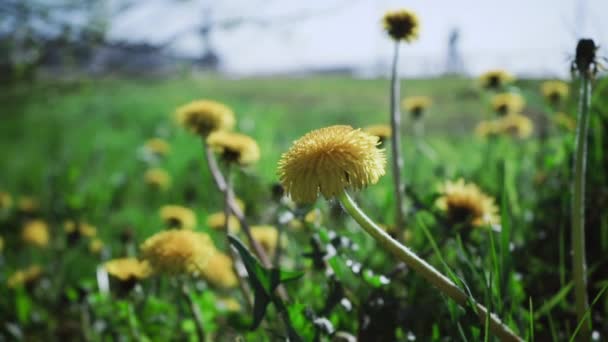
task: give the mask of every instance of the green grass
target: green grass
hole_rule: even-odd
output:
[[[174,332],[173,338],[193,336],[193,322],[183,317],[185,308],[166,290],[172,286],[171,281],[151,280],[142,291],[120,300],[97,293],[95,267],[103,260],[124,255],[119,236],[127,228],[135,230],[137,243],[163,228],[157,212],[163,204],[185,204],[196,210],[200,230],[210,231],[205,222],[206,215],[222,210],[222,198],[212,183],[203,158],[201,141],[174,124],[171,116],[175,108],[192,100],[208,97],[233,107],[237,117],[237,130],[255,138],[262,149],[261,159],[255,166],[238,172],[235,182],[237,195],[245,201],[251,224],[275,224],[285,209],[271,199],[271,185],[277,181],[276,163],[294,140],[313,129],[342,123],[356,127],[389,122],[388,81],[336,77],[225,79],[211,74],[193,78],[133,80],[123,79],[86,79],[75,82],[42,82],[8,88],[0,95],[2,114],[0,118],[0,189],[15,196],[30,195],[40,199],[43,217],[51,224],[53,237],[60,237],[63,220],[80,217],[96,225],[107,247],[101,256],[89,254],[84,243],[70,249],[20,253],[18,231],[24,217],[11,213],[1,216],[2,234],[6,239],[0,283],[16,269],[35,262],[45,265],[53,291],[26,293],[0,300],[0,317],[21,327],[29,337],[55,333],[63,320],[83,321],[73,302],[58,320],[51,315],[65,290],[86,289],[89,314],[107,324],[107,329],[96,333],[169,338],[163,328]],[[473,80],[460,77],[402,81],[403,95],[431,95],[434,104],[424,116],[425,137],[415,138],[410,117],[405,114],[403,137],[406,182],[417,198],[408,198],[409,246],[439,269],[449,270],[451,279],[465,287],[479,302],[496,311],[518,334],[540,340],[569,338],[577,326],[572,310],[567,220],[569,197],[564,195],[568,186],[573,133],[559,129],[549,121],[549,138],[541,145],[537,135],[522,140],[505,137],[486,141],[473,135],[477,122],[493,117],[489,105],[490,95],[478,88]],[[310,237],[317,236],[324,249],[330,243],[330,231],[352,240],[359,248],[338,247],[338,255],[327,260],[354,311],[337,306],[326,315],[335,328],[360,335],[405,340],[409,332],[422,339],[450,335],[453,339],[492,340],[471,312],[457,308],[409,271],[395,271],[395,261],[329,202],[321,199],[316,205],[323,212],[323,225],[298,231],[285,230],[289,242],[282,258],[282,268],[305,270],[305,277],[286,286],[292,299],[288,311],[295,327],[308,337],[316,331],[302,308],[320,313],[334,284],[301,255],[311,251]],[[495,199],[501,212],[502,232],[458,230],[434,206],[439,183],[461,177],[475,183]],[[220,296],[239,296],[229,291],[203,291],[198,298],[208,330],[223,340],[239,334],[251,339],[271,340],[284,332],[272,307],[268,319],[257,332],[248,333],[244,327],[251,314],[227,315],[215,308]],[[589,189],[591,202],[605,200],[606,182],[604,175],[592,170],[604,170],[605,97],[608,82],[597,81],[591,129]],[[362,208],[377,222],[390,225],[394,217],[390,173],[377,184],[355,195]],[[538,91],[539,82],[523,80],[513,88],[524,95],[528,104],[525,111],[539,128],[548,109]],[[151,166],[163,167],[172,175],[172,187],[162,193],[146,187],[142,174]],[[606,282],[606,243],[590,246],[589,266],[596,270],[590,284]],[[165,138],[172,146],[168,158],[153,161],[142,152],[142,145],[151,137]],[[588,236],[608,236],[608,220],[597,209],[591,209]],[[606,317],[606,298],[599,298],[593,309],[600,319]],[[364,314],[395,319],[373,320],[365,330],[360,320]],[[596,298],[602,287],[590,285],[590,298]],[[573,113],[576,107],[574,98],[562,109]],[[225,243],[220,234],[210,232],[220,247]],[[375,298],[396,305],[373,306]],[[352,271],[355,264],[362,264],[362,272]],[[12,334],[1,328],[0,336]],[[46,329],[35,330],[45,321]]]

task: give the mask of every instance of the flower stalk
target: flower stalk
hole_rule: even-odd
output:
[[[344,191],[337,197],[345,209],[365,231],[369,234],[386,250],[390,252],[403,262],[410,267],[444,294],[449,297],[461,306],[465,308],[472,304],[482,324],[484,324],[489,321],[489,330],[502,341],[522,341],[522,339],[517,335],[495,315],[489,313],[487,309],[469,296],[447,277],[442,274],[408,248],[394,239],[379,227],[362,211],[348,194]]]
[[[228,238],[230,232],[229,229],[229,219],[232,215],[232,211],[230,208],[230,204],[232,201],[232,188],[231,184],[232,180],[230,162],[226,166],[226,176],[225,180],[228,191],[224,191],[224,231],[226,236],[226,240],[227,254],[231,258],[232,262],[232,266],[233,270],[237,276],[239,288],[243,296],[248,309],[250,309],[253,307],[251,301],[251,295],[249,290],[243,281],[243,277],[239,272],[236,266],[236,258]]]
[[[242,228],[254,252],[265,267],[271,267],[272,264],[270,259],[262,247],[253,237],[249,226],[245,219],[244,214],[239,207],[234,199],[234,196],[229,196],[228,198],[230,210],[232,211],[239,221]],[[233,191],[227,185],[226,180],[219,167],[212,150],[207,143],[203,140],[205,154],[207,165],[218,190],[225,194]]]
[[[226,179],[220,169],[214,154],[211,148],[203,138],[203,143],[207,165],[217,188],[223,193],[228,204],[230,210],[239,221],[241,228],[247,237],[250,245],[264,267],[271,268],[272,266],[272,261],[258,241],[254,239],[249,225],[243,212],[234,199],[233,192]],[[280,285],[277,289],[277,292],[281,299],[286,300],[289,298],[283,286]],[[229,219],[229,216],[226,216],[226,223]]]
[[[390,109],[391,127],[392,133],[391,137],[392,151],[392,164],[395,199],[395,222],[397,229],[401,230],[404,226],[403,198],[405,189],[402,179],[403,161],[401,147],[401,117],[399,105],[400,93],[400,84],[398,74],[399,41],[395,40],[391,74]]]
[[[191,295],[190,289],[185,280],[184,281],[181,287],[181,291],[184,298],[187,302],[193,318],[195,324],[198,340],[204,342],[205,340],[205,332],[203,323],[202,316],[200,309],[196,303],[193,299]]]
[[[575,145],[574,168],[574,176],[572,188],[572,244],[573,252],[572,256],[575,297],[575,305],[577,316],[579,322],[586,320],[582,325],[579,334],[580,340],[587,340],[590,335],[590,322],[589,317],[586,313],[589,307],[588,301],[586,272],[585,223],[585,182],[587,151],[587,140],[589,125],[589,115],[591,84],[589,75],[585,72],[581,72],[581,77],[579,111],[579,115],[577,126]]]

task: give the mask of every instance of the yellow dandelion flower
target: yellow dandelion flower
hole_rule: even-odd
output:
[[[402,237],[403,241],[407,244],[411,243],[413,238],[413,234],[412,230],[408,228],[403,231],[403,235]]]
[[[289,194],[295,202],[312,203],[317,199],[319,192],[327,198],[335,197],[344,191],[348,187],[355,189],[361,189],[370,184],[375,184],[385,172],[386,159],[384,150],[377,148],[378,142],[378,137],[370,135],[358,129],[354,129],[349,126],[331,126],[310,132],[294,142],[292,147],[282,156],[278,164],[278,172],[280,180],[287,194]]]
[[[147,170],[144,176],[145,181],[150,187],[161,190],[165,190],[169,188],[171,183],[171,178],[169,174],[164,169],[158,168],[152,168]]]
[[[182,206],[174,205],[166,205],[161,208],[159,213],[161,218],[165,224],[168,228],[187,229],[195,229],[197,223],[196,214],[190,209]]]
[[[320,225],[322,221],[322,217],[321,212],[318,208],[315,208],[308,212],[304,217],[304,221],[309,224],[314,225]]]
[[[567,98],[569,91],[569,85],[562,81],[546,81],[541,84],[541,91],[546,100],[552,104],[557,104],[563,99]]]
[[[89,244],[89,251],[94,254],[98,254],[103,250],[104,244],[102,240],[97,238],[93,239],[92,239]]]
[[[97,228],[94,226],[86,222],[82,222],[79,226],[79,232],[82,236],[91,238],[96,236],[97,234]]]
[[[256,141],[250,137],[242,134],[223,131],[218,131],[210,134],[206,141],[214,151],[220,154],[223,160],[230,162],[235,162],[242,166],[248,166],[258,161],[260,157],[260,150]]]
[[[197,100],[178,108],[175,115],[177,120],[180,124],[194,133],[204,137],[215,131],[222,130],[229,130],[233,128],[235,124],[235,120],[233,111],[225,105],[211,100]]]
[[[492,99],[492,109],[500,115],[506,115],[512,113],[518,113],[522,111],[525,105],[525,101],[523,97],[519,94],[515,93],[503,93],[495,95]]]
[[[161,273],[172,274],[200,274],[208,262],[210,257],[215,253],[215,248],[212,241],[208,235],[203,233],[183,229],[179,230],[169,230],[157,233],[149,238],[141,245],[142,257],[149,262],[153,270]]]
[[[223,230],[225,225],[225,214],[222,212],[217,212],[208,216],[206,222],[207,226],[213,229],[218,230]],[[229,218],[228,225],[229,231],[232,233],[238,232],[240,229],[240,223],[236,216],[232,215]]]
[[[298,231],[302,230],[305,227],[304,222],[298,219],[292,219],[287,223],[287,227],[294,231]]]
[[[520,138],[527,138],[532,134],[533,130],[533,125],[532,120],[525,116],[521,114],[509,114],[499,119],[497,124],[499,128],[499,132],[505,134]]]
[[[378,124],[376,125],[371,125],[364,128],[364,131],[371,135],[378,137],[381,144],[382,144],[386,141],[391,138],[392,132],[390,125]]]
[[[76,223],[72,220],[67,220],[63,223],[64,231],[64,232],[69,234],[72,233],[76,232]]]
[[[219,300],[220,308],[226,310],[224,311],[233,312],[237,312],[241,310],[241,306],[239,302],[236,299],[232,298],[220,298]]]
[[[244,202],[240,199],[238,198],[234,198],[234,200],[236,204],[240,209],[243,213],[244,212],[246,207]]]
[[[409,10],[402,9],[387,12],[383,18],[383,26],[388,35],[396,41],[402,40],[407,42],[411,42],[417,39],[419,35],[419,21],[417,15]]]
[[[86,222],[80,222],[76,223],[76,222],[72,220],[68,220],[63,223],[64,231],[69,234],[73,234],[78,233],[78,235],[91,238],[96,236],[97,232],[97,228],[94,226]]]
[[[40,278],[42,274],[42,268],[38,265],[32,265],[25,269],[19,270],[14,273],[8,278],[7,283],[8,288],[15,288],[21,286],[27,286],[32,284]]]
[[[4,210],[9,209],[12,207],[13,201],[11,196],[9,193],[0,191],[0,210]]]
[[[475,134],[479,137],[485,138],[487,137],[491,137],[495,136],[499,134],[499,128],[495,120],[486,120],[479,122],[475,129]]]
[[[36,212],[40,209],[40,205],[37,199],[34,198],[29,196],[21,196],[18,201],[18,207],[21,212],[28,213],[32,213]]]
[[[479,77],[479,81],[482,87],[488,89],[492,89],[496,90],[501,88],[508,84],[513,82],[516,78],[511,74],[504,70],[490,70],[483,74]]]
[[[170,151],[170,146],[168,142],[163,139],[159,138],[153,138],[148,140],[145,144],[145,148],[150,152],[159,156],[166,156]]]
[[[576,121],[574,118],[567,114],[562,112],[559,112],[554,115],[554,120],[556,124],[570,131],[575,131],[576,129]]]
[[[260,225],[256,226],[251,226],[251,233],[254,239],[259,242],[265,251],[270,255],[274,255],[276,249],[279,242],[278,239],[279,236],[278,231],[274,226],[266,225]],[[281,241],[284,243],[287,241]],[[282,236],[285,237],[285,235]]]
[[[211,256],[205,268],[201,272],[201,277],[205,279],[210,284],[215,287],[222,288],[230,288],[234,287],[239,283],[236,274],[234,273],[232,260],[228,255],[218,252]]]
[[[33,246],[40,247],[46,247],[49,242],[49,231],[47,223],[41,220],[31,220],[26,223],[23,227],[21,236],[22,236],[23,241]]]
[[[413,96],[405,98],[402,102],[402,107],[408,112],[412,115],[412,117],[416,119],[421,117],[426,109],[432,104],[431,98],[427,96]]]
[[[439,191],[441,195],[436,202],[436,206],[447,214],[448,220],[455,224],[469,224],[477,227],[499,223],[498,209],[493,198],[485,194],[474,183],[467,183],[461,178],[454,182],[448,181],[441,185]]]
[[[108,274],[122,281],[141,280],[150,276],[152,272],[150,265],[147,261],[142,261],[135,258],[121,258],[108,261],[104,264],[104,268]]]

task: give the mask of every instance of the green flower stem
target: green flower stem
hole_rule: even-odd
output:
[[[588,308],[585,250],[585,182],[587,147],[587,140],[589,125],[589,113],[591,86],[589,76],[586,72],[581,72],[581,87],[580,92],[579,115],[577,123],[577,128],[575,145],[574,168],[573,194],[572,203],[572,224],[573,272],[575,292],[575,304],[578,321],[587,320],[581,327],[579,336],[581,340],[589,340],[590,334],[590,321],[585,314]]]
[[[198,340],[204,342],[205,340],[205,333],[203,324],[202,315],[198,306],[191,296],[190,289],[185,280],[184,280],[181,287],[182,294],[184,298],[187,302],[193,318],[195,324]]]
[[[249,225],[242,210],[236,203],[232,189],[228,185],[225,178],[220,169],[214,154],[212,150],[203,138],[203,144],[207,165],[217,188],[224,194],[229,194],[228,199],[230,209],[235,216],[239,221],[241,228],[247,237],[248,241],[254,252],[264,267],[271,268],[272,266],[272,261],[258,241],[254,239]],[[277,292],[281,299],[287,301],[289,298],[285,289],[281,284],[277,288]]]
[[[396,210],[395,213],[395,219],[396,229],[403,230],[405,222],[403,208],[404,185],[402,179],[403,161],[401,147],[401,116],[399,104],[400,96],[400,85],[398,71],[399,42],[395,41],[391,75],[390,108],[391,127],[392,169],[394,185]]]
[[[432,266],[418,256],[411,250],[394,239],[378,226],[363,212],[346,192],[342,192],[338,197],[345,209],[365,231],[369,234],[386,250],[390,252],[420,275],[446,295],[463,307],[467,308],[471,304],[473,304],[481,323],[485,324],[489,314],[489,325],[490,331],[502,341],[522,341],[508,326],[504,325],[500,319],[494,315],[488,313],[487,309],[470,297],[453,282],[438,271]]]
[[[229,201],[229,205],[231,210],[240,222],[241,227],[245,234],[256,255],[265,267],[271,267],[272,265],[271,260],[262,247],[253,237],[249,226],[245,218],[244,214],[234,200],[234,196],[230,196]],[[203,141],[207,165],[214,181],[217,187],[222,193],[231,192],[232,190],[227,185],[226,180],[221,172],[212,150],[203,139]]]
[[[253,306],[251,300],[251,294],[236,266],[236,257],[234,252],[228,239],[229,232],[229,225],[230,221],[229,218],[233,214],[229,204],[232,202],[232,177],[230,164],[228,164],[225,171],[226,175],[225,179],[226,189],[229,191],[224,191],[224,215],[225,219],[224,226],[226,241],[227,255],[231,258],[233,271],[237,276],[239,288],[246,303],[248,310],[252,310]]]

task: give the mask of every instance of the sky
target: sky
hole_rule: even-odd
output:
[[[148,0],[113,19],[110,28],[110,37],[134,41],[163,42],[181,32],[192,32],[183,34],[171,46],[173,53],[194,57],[203,51],[201,40],[194,30],[189,30],[205,20],[203,13],[205,8],[211,8],[211,19],[219,21],[237,18],[256,18],[269,20],[272,24],[268,26],[245,24],[213,31],[210,41],[222,58],[222,71],[236,74],[263,74],[338,67],[351,67],[364,74],[381,74],[388,71],[393,49],[391,41],[382,30],[381,17],[387,10],[405,8],[417,13],[421,25],[419,41],[400,47],[400,68],[402,75],[429,76],[442,74],[445,70],[449,32],[454,28],[459,28],[461,38],[459,47],[467,72],[474,75],[493,68],[508,69],[519,75],[564,77],[568,74],[577,39],[581,37],[592,37],[600,46],[608,46],[608,20],[602,20],[602,15],[608,14],[608,0],[411,0],[407,1],[377,0],[309,0],[305,1],[257,0],[184,0],[178,1]]]

